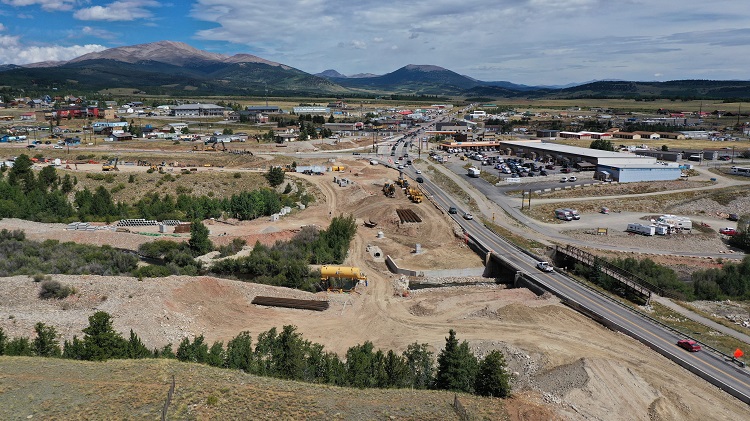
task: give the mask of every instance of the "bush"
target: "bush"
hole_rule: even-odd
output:
[[[237,179],[242,178],[242,174],[239,172],[235,172],[233,175],[233,177]]]
[[[52,280],[49,280],[42,282],[39,294],[39,298],[44,299],[62,299],[67,297],[72,294],[74,294],[75,290],[67,286],[62,285],[60,282]]]

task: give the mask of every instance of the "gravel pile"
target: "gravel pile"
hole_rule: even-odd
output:
[[[741,214],[746,213],[750,207],[750,197],[746,196],[742,196],[735,199],[725,205],[719,203],[709,198],[704,198],[700,199],[676,206],[670,209],[670,213],[676,214],[713,216],[724,213],[727,214]]]

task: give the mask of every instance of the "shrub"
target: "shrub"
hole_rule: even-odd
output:
[[[39,298],[44,299],[62,299],[74,293],[74,289],[67,286],[62,285],[60,282],[52,280],[47,280],[42,282],[39,294]]]
[[[242,177],[242,174],[239,172],[235,172],[233,175],[234,178],[238,179]]]
[[[113,194],[114,194],[125,189],[125,184],[121,183],[114,187],[109,191]]]
[[[134,183],[136,179],[136,176],[134,174],[130,174],[132,175],[129,175],[128,179],[128,183]]]

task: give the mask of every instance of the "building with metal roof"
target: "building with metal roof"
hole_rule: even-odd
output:
[[[564,164],[584,170],[596,168],[596,176],[604,179],[622,182],[662,181],[678,179],[682,175],[678,164],[668,164],[658,162],[656,157],[650,156],[639,156],[635,154],[600,150],[560,144],[535,141],[500,141],[500,148],[507,153],[544,162],[554,162],[558,164]]]
[[[173,116],[223,116],[226,109],[223,107],[213,104],[186,104],[173,107],[169,113]]]

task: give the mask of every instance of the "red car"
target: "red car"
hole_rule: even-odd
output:
[[[694,341],[692,340],[683,339],[678,341],[677,344],[680,347],[691,352],[697,352],[701,350],[701,346]]]
[[[733,236],[737,234],[737,232],[736,230],[732,228],[727,227],[725,228],[721,228],[718,233],[729,236]]]

